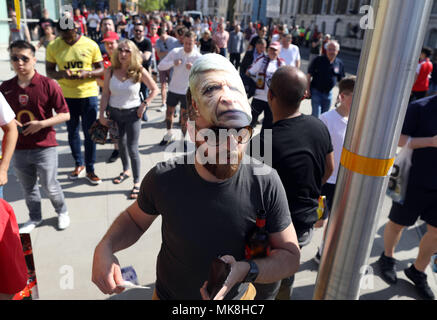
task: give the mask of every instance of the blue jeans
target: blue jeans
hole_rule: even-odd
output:
[[[220,50],[219,54],[225,57],[226,57],[227,53],[227,48],[220,48]]]
[[[311,88],[311,99],[312,111],[312,115],[318,118],[321,114],[326,112],[329,111],[331,105],[332,97],[332,90],[328,93],[324,93],[314,88]]]
[[[72,152],[72,155],[75,161],[75,166],[83,166],[84,163],[81,151],[81,141],[79,133],[79,128],[80,120],[82,123],[82,130],[84,134],[85,140],[84,144],[85,148],[85,160],[86,172],[89,173],[94,172],[94,165],[96,158],[96,145],[91,139],[88,131],[91,126],[97,119],[98,101],[97,97],[89,97],[87,98],[66,98],[70,113],[70,119],[67,123],[68,137],[69,144]]]
[[[20,150],[15,150],[13,158],[13,164],[16,175],[23,189],[25,201],[29,212],[30,219],[37,221],[42,219],[41,204],[41,196],[39,187],[38,178],[41,185],[45,192],[48,196],[57,214],[65,213],[67,210],[62,189],[57,179],[58,159],[58,154],[55,146],[54,147],[43,148]]]

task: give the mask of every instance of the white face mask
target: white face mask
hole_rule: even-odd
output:
[[[192,93],[197,105],[198,110],[202,117],[210,123],[216,126],[231,128],[237,128],[249,125],[251,121],[251,109],[246,94],[245,90],[240,77],[225,71],[208,71],[200,75],[196,92]]]
[[[202,117],[211,124],[217,126],[231,128],[243,127],[249,125],[251,121],[251,110],[243,83],[239,74],[229,60],[218,54],[206,54],[196,60],[193,65],[190,75],[190,86],[191,94],[198,110]]]

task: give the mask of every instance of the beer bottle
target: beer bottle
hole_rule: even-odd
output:
[[[248,236],[245,248],[245,258],[249,260],[250,259],[260,258],[268,256],[270,253],[270,247],[268,233],[265,228],[266,218],[266,214],[264,210],[258,210],[257,215],[256,222],[256,226],[252,232]]]

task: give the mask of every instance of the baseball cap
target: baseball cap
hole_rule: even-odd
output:
[[[105,33],[103,38],[102,40],[103,42],[108,41],[115,41],[119,40],[119,37],[117,33],[112,31],[109,31]]]
[[[280,50],[281,46],[279,42],[275,41],[271,43],[270,42],[269,48],[275,49],[276,50]]]

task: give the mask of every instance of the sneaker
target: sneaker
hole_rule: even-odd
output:
[[[69,175],[69,179],[72,180],[76,180],[81,177],[84,177],[86,172],[85,171],[85,167],[83,166],[77,166],[73,172]]]
[[[102,183],[101,179],[93,172],[91,172],[86,174],[86,177],[89,182],[94,185],[98,185]]]
[[[62,213],[58,215],[58,229],[63,230],[67,228],[70,224],[70,218],[68,214],[68,212],[64,213]]]
[[[29,233],[39,225],[42,223],[42,219],[38,221],[30,220],[24,223],[19,229],[19,233],[22,234]]]
[[[163,138],[161,142],[159,144],[160,146],[164,146],[170,144],[173,140],[174,142],[175,138],[173,134],[171,133],[167,133]]]
[[[162,104],[160,108],[157,109],[158,112],[166,112],[166,104]]]
[[[395,272],[396,259],[389,257],[385,256],[384,251],[378,261],[378,264],[380,269],[382,278],[388,283],[391,284],[395,284],[397,281],[396,270]]]
[[[113,151],[110,157],[107,161],[107,163],[112,163],[116,161],[119,157],[119,150],[113,150]]]
[[[419,295],[425,300],[434,300],[435,298],[434,294],[429,286],[427,282],[427,275],[423,272],[417,270],[414,266],[414,264],[413,263],[410,267],[404,270],[405,275],[415,284],[415,287]]]

